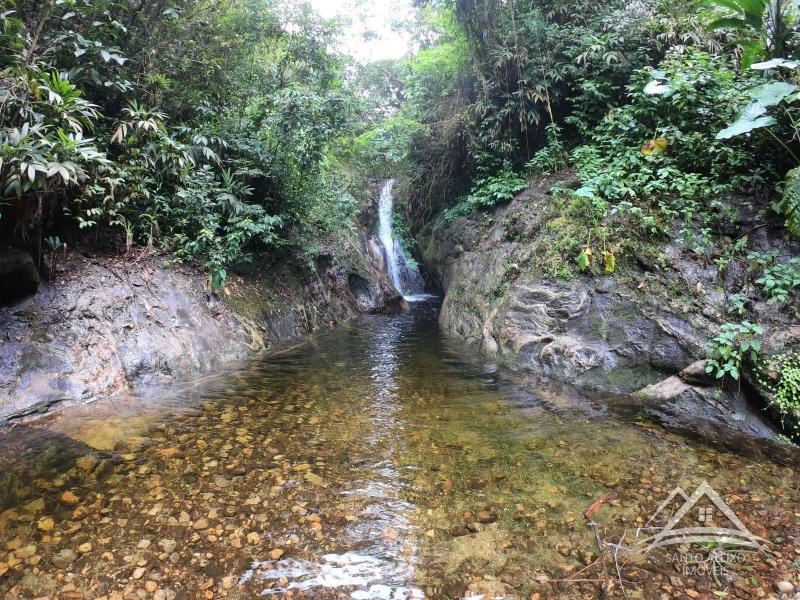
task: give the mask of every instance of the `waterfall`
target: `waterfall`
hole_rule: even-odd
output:
[[[389,179],[384,184],[380,193],[378,209],[379,222],[378,237],[386,259],[387,272],[390,280],[396,289],[408,300],[413,300],[424,295],[424,283],[417,268],[409,264],[401,243],[393,237],[393,188],[395,183],[395,179]]]

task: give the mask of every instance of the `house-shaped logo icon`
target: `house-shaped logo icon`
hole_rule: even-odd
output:
[[[658,508],[642,530],[657,529],[658,533],[639,540],[637,546],[644,546],[644,554],[662,546],[697,543],[713,543],[735,546],[743,549],[762,550],[761,543],[767,541],[750,532],[733,511],[707,482],[703,481],[690,498],[680,487],[676,487],[662,504]],[[650,527],[660,515],[666,511],[678,496],[685,501],[678,511],[672,515],[667,524],[662,527]],[[704,526],[693,526],[679,527],[680,522],[690,514],[695,516]],[[726,518],[730,526],[716,526],[714,522],[714,508]],[[707,498],[713,507],[698,507],[697,511],[693,511],[702,498]]]

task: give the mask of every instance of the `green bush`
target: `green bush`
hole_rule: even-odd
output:
[[[789,352],[770,357],[758,363],[755,372],[757,382],[771,395],[771,405],[778,413],[784,429],[790,438],[796,442],[800,440],[800,352]]]

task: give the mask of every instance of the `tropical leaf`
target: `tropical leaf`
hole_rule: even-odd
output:
[[[766,107],[758,101],[753,101],[744,109],[735,122],[715,135],[717,140],[727,139],[750,132],[756,129],[773,125],[777,121],[771,116],[763,116],[766,112]]]
[[[585,270],[590,267],[591,263],[591,258],[593,253],[591,248],[587,247],[581,251],[576,260],[581,270]]]
[[[606,272],[610,273],[614,273],[616,265],[616,258],[613,252],[607,251],[603,251],[602,255],[603,255],[604,268]]]
[[[755,101],[766,107],[774,106],[778,104],[794,92],[798,90],[797,86],[783,81],[775,81],[773,82],[765,83],[751,89],[749,93],[750,97]]]
[[[800,61],[796,60],[790,60],[782,58],[773,58],[773,59],[766,61],[755,63],[750,65],[750,69],[759,70],[767,70],[781,67],[789,69],[795,69],[800,67]]]

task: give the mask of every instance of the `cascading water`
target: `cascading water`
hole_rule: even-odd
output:
[[[409,263],[401,244],[393,237],[393,188],[395,183],[395,179],[389,179],[384,184],[380,194],[378,211],[379,219],[379,227],[378,236],[386,259],[387,271],[392,284],[408,301],[424,295],[424,283],[418,269]]]

